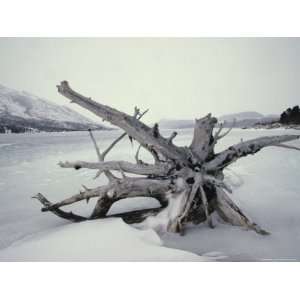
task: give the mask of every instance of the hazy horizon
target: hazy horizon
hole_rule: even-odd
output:
[[[279,114],[288,107],[299,104],[298,97],[300,90],[298,81],[300,69],[300,60],[298,56],[300,45],[300,38],[150,38],[0,38],[0,84],[16,90],[23,90],[56,103],[65,105],[95,120],[99,119],[73,104],[57,93],[56,84],[66,79],[75,90],[95,100],[131,114],[135,105],[143,109],[150,108],[150,112],[144,117],[147,122],[154,122],[163,119],[191,119],[198,118],[210,112],[215,116],[246,111],[254,111],[264,114]]]

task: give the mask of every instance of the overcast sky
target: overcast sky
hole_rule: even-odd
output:
[[[184,119],[198,118],[210,112],[217,116],[229,113],[245,111],[255,111],[267,114],[281,112],[289,106],[300,104],[300,39],[292,38],[265,38],[249,39],[245,38],[225,39],[206,39],[202,38],[188,39],[123,39],[72,39],[0,38],[0,84],[19,90],[24,90],[57,103],[66,105],[89,116],[84,110],[79,109],[57,93],[56,84],[66,79],[74,89],[93,99],[131,114],[135,105],[143,109],[150,108],[147,118],[150,122],[157,121],[163,118]]]

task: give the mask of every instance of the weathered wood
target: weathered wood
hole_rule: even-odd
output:
[[[152,129],[134,117],[103,104],[94,101],[90,98],[83,96],[71,89],[67,81],[63,81],[60,85],[57,86],[58,92],[68,98],[73,102],[90,111],[114,125],[122,129],[130,136],[139,142],[142,146],[150,151],[153,150],[161,154],[167,158],[182,160],[186,160],[185,153],[182,148],[174,146],[175,145],[169,143],[167,139],[163,138],[160,134],[156,135],[152,135]]]
[[[103,160],[104,160],[107,154],[111,151],[114,146],[118,143],[126,136],[127,136],[127,132],[125,132],[122,134],[117,138],[108,146],[106,150],[104,150],[102,154]],[[146,110],[142,113],[140,113],[140,110],[135,107],[134,119],[135,118],[137,118],[139,120],[149,111],[148,109]]]
[[[40,202],[44,207],[45,208],[50,211],[56,215],[61,218],[66,219],[73,222],[80,222],[88,220],[89,219],[82,216],[74,214],[71,212],[66,212],[61,210],[61,209],[52,207],[55,206],[40,193],[36,194],[38,195],[31,197],[40,201]]]
[[[190,148],[193,154],[196,156],[199,163],[203,163],[205,161],[209,154],[210,146],[213,142],[213,138],[212,134],[214,127],[217,122],[217,119],[211,116],[211,114],[209,114],[205,117],[200,119],[196,119],[195,124],[193,138]]]
[[[212,160],[204,164],[205,171],[210,171],[220,169],[225,167],[231,164],[241,157],[244,157],[250,154],[254,154],[256,153],[265,147],[278,145],[282,143],[294,140],[299,139],[300,135],[283,135],[279,136],[262,137],[243,142],[237,144],[232,146],[216,155]]]
[[[101,152],[91,131],[89,132],[98,158],[98,162],[92,162],[80,161],[59,163],[61,167],[78,169],[85,168],[98,170],[96,177],[103,172],[109,179],[108,184],[91,189],[84,187],[84,191],[54,204],[49,201],[41,194],[35,196],[43,205],[42,211],[49,211],[62,218],[77,222],[100,218],[119,217],[128,223],[141,223],[140,225],[160,230],[173,232],[184,233],[184,228],[187,223],[198,224],[207,221],[210,227],[214,227],[212,221],[211,215],[215,210],[223,220],[231,224],[253,230],[261,235],[269,233],[251,221],[229,197],[225,191],[232,193],[231,188],[224,182],[223,169],[240,158],[255,153],[268,146],[276,146],[300,151],[299,147],[281,144],[298,139],[300,135],[288,135],[263,137],[239,143],[219,153],[215,153],[215,144],[232,130],[234,123],[226,132],[222,133],[223,125],[213,134],[217,119],[209,114],[203,118],[196,120],[192,141],[189,147],[179,147],[173,144],[173,140],[178,133],[173,132],[169,138],[164,138],[159,131],[158,123],[151,128],[139,120],[143,115],[137,107],[132,116],[92,100],[72,90],[67,82],[63,81],[58,87],[58,91],[73,102],[90,111],[114,125],[126,131],[112,142],[107,149]],[[127,198],[134,198],[136,197],[150,197],[158,200],[161,207],[110,215],[109,212],[112,205],[117,201]],[[136,163],[124,161],[105,161],[105,157],[118,142],[127,135],[139,144],[135,157]],[[61,210],[60,207],[84,200],[88,202],[90,198],[98,198],[97,202],[90,217],[85,217]],[[141,147],[150,152],[154,159],[155,164],[147,164],[138,158]],[[127,177],[126,173],[140,175],[140,177]],[[121,178],[116,177],[112,172],[120,172]]]
[[[230,199],[226,193],[219,188],[217,188],[217,204],[216,209],[221,218],[226,222],[231,224],[232,225],[240,226],[245,228],[248,229],[253,230],[259,234],[266,235],[270,234],[258,225],[249,220],[249,218],[244,215],[244,214],[238,206]]]
[[[89,129],[89,133],[91,138],[96,151],[97,156],[100,163],[104,161],[105,155],[101,153],[91,129]],[[107,178],[111,181],[111,180],[115,180],[117,178],[109,171],[111,170],[104,170],[104,172]],[[102,172],[102,171],[100,168],[98,172],[96,175],[97,178]]]
[[[204,209],[205,214],[209,227],[214,228],[211,217],[210,218],[208,207],[208,202],[204,189],[202,185],[199,186],[200,189],[201,197]]]
[[[106,194],[107,186],[102,186],[92,189],[86,190],[72,196],[54,204],[50,205],[45,205],[42,209],[43,212],[55,209],[64,206],[68,205],[84,200],[89,201],[89,199],[97,197],[101,197]]]
[[[195,173],[194,180],[194,184],[193,182],[192,187],[187,199],[184,209],[177,219],[177,223],[178,222],[180,227],[182,227],[182,222],[183,224],[184,219],[186,219],[188,214],[190,210],[195,197],[203,181],[203,177],[202,174],[198,173]]]
[[[223,138],[230,133],[233,128],[234,128],[236,123],[236,119],[234,119],[232,124],[228,129],[227,131],[222,134],[221,135],[222,130],[225,125],[225,121],[220,131],[219,132],[215,137],[216,140],[221,140],[219,139]]]
[[[102,198],[111,199],[112,202],[127,198],[144,197],[152,197],[156,199],[160,202],[163,207],[167,204],[166,194],[169,190],[171,185],[172,185],[170,180],[160,180],[145,178],[138,178],[126,177],[126,178],[117,180],[112,182],[107,185],[101,186],[87,191],[83,191],[73,196],[61,201],[51,205],[48,205],[41,210],[43,211],[47,211],[75,203],[76,202],[93,198]]]
[[[136,164],[124,161],[117,161],[95,162],[86,162],[82,161],[70,162],[59,162],[59,166],[63,168],[73,168],[77,170],[82,168],[93,169],[97,169],[103,172],[105,171],[112,170],[119,171],[121,167],[121,169],[125,172],[140,175],[148,175],[163,176],[168,174],[169,169],[169,165],[165,163],[162,163],[158,165],[146,164]]]
[[[89,217],[85,217],[75,214],[71,212],[66,212],[58,208],[53,208],[48,211],[50,211],[59,217],[73,222],[79,222],[96,219],[107,218],[121,218],[128,224],[140,223],[150,216],[154,216],[161,211],[164,207],[159,207],[157,208],[152,208],[132,211],[115,214],[107,215],[106,214],[100,215],[92,215]],[[32,197],[39,200],[41,204],[45,207],[49,207],[53,206],[53,204],[41,194],[39,192],[37,195]]]

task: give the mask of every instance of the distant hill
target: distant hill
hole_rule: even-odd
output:
[[[248,112],[243,112],[231,114],[221,115],[223,116],[218,117],[219,122],[224,121],[231,121],[235,119],[236,119],[236,121],[248,119],[260,119],[264,117],[264,115],[257,112],[253,112],[252,111]]]
[[[269,123],[274,122],[279,120],[279,116],[275,115],[265,115],[255,112],[241,112],[239,113],[229,114],[218,117],[218,122],[225,122],[225,127],[231,126],[234,120],[236,120],[235,125],[236,128],[243,128],[252,127],[259,123]],[[194,128],[194,120],[182,120],[166,119],[162,119],[159,123],[159,127],[166,129],[177,129]]]
[[[89,128],[101,130],[108,129],[105,127],[96,123],[67,107],[63,106],[57,105],[49,101],[30,94],[26,92],[22,92],[0,85],[0,133],[8,132],[43,131],[65,131],[86,130]]]
[[[238,128],[250,128],[256,126],[256,124],[267,124],[275,122],[279,120],[279,116],[274,114],[266,115],[256,112],[240,112],[242,113],[229,114],[221,116],[218,118],[219,122],[223,122],[227,123],[227,126],[230,126],[234,121],[235,119],[235,127]]]

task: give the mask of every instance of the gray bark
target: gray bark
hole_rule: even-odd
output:
[[[158,165],[146,164],[134,164],[129,162],[123,161],[117,161],[95,162],[91,162],[78,161],[74,162],[59,162],[60,167],[65,168],[73,168],[77,170],[82,168],[93,169],[97,169],[102,172],[110,170],[119,171],[121,168],[125,172],[140,175],[148,175],[163,176],[168,174],[169,168],[168,164],[162,163]]]

